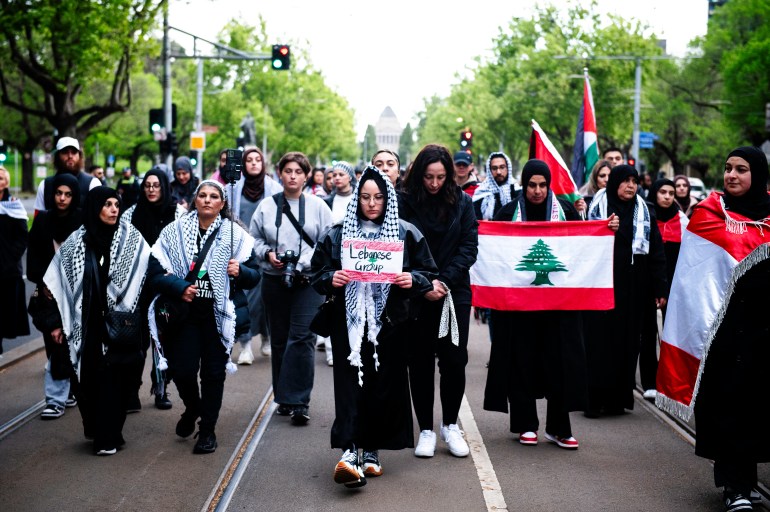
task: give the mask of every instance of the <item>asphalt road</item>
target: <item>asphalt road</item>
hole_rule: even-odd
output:
[[[143,411],[129,416],[123,433],[128,444],[113,457],[94,457],[83,435],[78,409],[69,409],[63,418],[45,422],[36,417],[0,440],[0,503],[3,511],[38,511],[42,510],[201,511],[216,493],[219,480],[232,478],[227,506],[216,510],[305,511],[473,511],[496,510],[558,511],[722,511],[721,494],[714,486],[710,462],[695,456],[691,445],[640,401],[632,412],[618,417],[588,419],[578,412],[571,415],[574,433],[581,443],[578,451],[566,451],[543,441],[537,446],[522,446],[508,430],[508,416],[482,410],[489,344],[485,325],[472,323],[465,404],[460,419],[472,449],[471,457],[454,458],[439,439],[435,458],[418,460],[410,450],[381,453],[384,475],[370,480],[362,489],[349,490],[332,482],[332,471],[341,453],[329,447],[329,432],[333,418],[332,369],[326,366],[324,353],[316,353],[316,376],[310,411],[310,425],[293,427],[286,418],[268,414],[257,421],[261,432],[251,454],[234,454],[270,388],[270,359],[261,357],[226,380],[224,403],[217,429],[219,448],[213,455],[192,455],[193,439],[179,440],[173,433],[181,405],[172,385],[172,411],[154,409],[147,381],[142,391]],[[41,400],[44,357],[40,352],[10,365],[23,348],[7,354],[0,371],[0,425],[10,420]],[[235,473],[231,461],[242,457],[243,463]],[[539,401],[540,419],[545,420],[545,401]],[[436,422],[440,421],[440,405],[436,400]],[[768,469],[762,465],[763,479]]]

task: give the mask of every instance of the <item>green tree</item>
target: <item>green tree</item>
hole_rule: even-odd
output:
[[[528,271],[537,273],[535,279],[531,284],[536,286],[543,285],[549,285],[554,286],[550,280],[548,274],[552,272],[568,272],[567,268],[561,263],[551,251],[551,249],[541,238],[529,249],[529,253],[527,253],[514,269],[518,271]]]
[[[402,132],[400,138],[399,150],[398,151],[402,165],[406,165],[407,162],[411,161],[411,158],[414,153],[415,140],[414,139],[414,131],[412,128],[410,123],[407,123]]]

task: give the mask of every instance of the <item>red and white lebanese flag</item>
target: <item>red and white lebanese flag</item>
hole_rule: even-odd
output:
[[[479,237],[477,262],[470,269],[473,306],[512,311],[567,310],[606,310],[614,308],[613,281],[613,260],[614,234],[607,226],[606,220],[583,222],[501,222],[479,221]]]
[[[690,221],[682,235],[682,243],[671,289],[660,347],[660,357],[656,384],[657,392],[656,405],[661,408],[688,421],[692,415],[701,376],[710,346],[720,326],[722,318],[727,309],[733,288],[738,279],[754,265],[770,257],[770,242],[757,227],[751,225],[751,220],[732,212],[728,221],[721,202],[722,194],[715,192],[695,207]]]
[[[529,149],[529,159],[535,158],[542,160],[547,163],[551,174],[551,181],[550,188],[556,196],[572,203],[581,198],[571,174],[565,162],[538,123],[533,118],[532,123],[532,130]]]

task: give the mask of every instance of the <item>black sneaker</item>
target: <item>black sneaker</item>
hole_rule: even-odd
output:
[[[291,413],[291,420],[292,424],[300,426],[307,424],[310,418],[309,414],[309,410],[308,406],[295,406]]]
[[[41,419],[46,420],[56,419],[64,415],[65,408],[54,404],[47,404],[43,411],[41,413]]]
[[[205,454],[214,453],[217,447],[216,435],[212,432],[203,432],[199,431],[195,436],[198,440],[195,445],[193,451],[194,454]]]
[[[131,414],[129,413],[134,413],[139,412],[142,408],[142,406],[138,394],[129,399],[126,408],[126,413]]]
[[[293,410],[291,406],[283,404],[279,404],[276,410],[276,414],[280,416],[289,416],[292,414],[292,410]]]
[[[77,399],[73,394],[69,394],[69,395],[65,402],[65,407],[68,408],[72,408],[77,406]]]
[[[195,422],[198,416],[185,411],[181,416],[176,426],[176,433],[179,437],[186,438],[193,434],[195,430]]]
[[[731,491],[725,490],[723,497],[725,502],[726,512],[745,511],[754,510],[750,500],[740,492]]]
[[[155,395],[155,407],[162,410],[168,410],[172,408],[173,404],[168,398],[168,394],[164,392],[161,394],[159,393]]]
[[[337,464],[335,468],[333,478],[336,483],[340,483],[351,488],[360,487],[366,485],[366,478],[360,465],[357,451],[346,450]]]
[[[378,456],[378,452],[375,450],[363,450],[362,454],[363,470],[365,477],[374,477],[381,476],[383,472]]]

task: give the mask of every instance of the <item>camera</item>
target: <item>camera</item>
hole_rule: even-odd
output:
[[[240,180],[241,176],[243,152],[237,149],[226,149],[226,162],[222,172],[222,176],[225,181],[229,183],[234,183]]]
[[[291,250],[287,250],[283,253],[277,254],[277,259],[281,262],[285,264],[281,275],[282,277],[282,282],[286,288],[292,288],[296,270],[296,265],[299,259],[299,254]]]

